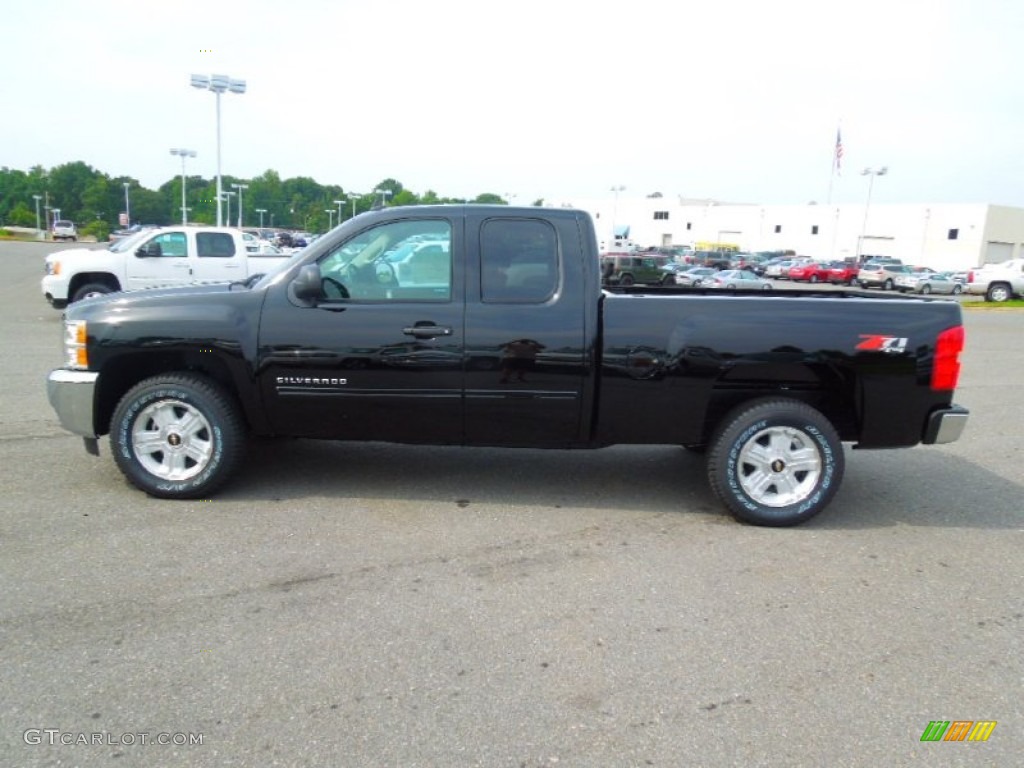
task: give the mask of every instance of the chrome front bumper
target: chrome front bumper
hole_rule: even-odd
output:
[[[47,393],[50,404],[56,411],[62,426],[70,432],[93,440],[97,437],[94,427],[94,399],[99,373],[58,369],[50,373],[47,380]]]
[[[952,405],[946,408],[939,409],[931,413],[927,421],[922,443],[927,444],[938,444],[954,442],[959,439],[968,420],[969,410],[960,406]]]

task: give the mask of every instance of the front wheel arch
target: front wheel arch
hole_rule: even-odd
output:
[[[92,288],[105,289],[106,293],[119,292],[121,287],[116,277],[109,273],[99,272],[95,273],[83,273],[75,275],[68,287],[68,299],[70,304],[85,297],[82,288]]]
[[[795,525],[804,522],[822,511],[832,499],[841,483],[845,466],[845,457],[841,441],[834,426],[820,411],[802,402],[784,398],[763,398],[740,405],[727,414],[709,444],[707,471],[712,490],[738,520],[752,524],[778,527]]]

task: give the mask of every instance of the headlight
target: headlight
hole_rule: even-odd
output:
[[[66,368],[84,370],[88,370],[87,331],[87,322],[82,320],[76,321],[65,320],[64,347]]]
[[[58,261],[46,261],[45,266],[46,274],[51,275],[59,275],[61,270],[61,263]]]

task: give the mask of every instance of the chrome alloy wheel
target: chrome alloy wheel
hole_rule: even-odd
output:
[[[176,481],[186,480],[202,472],[209,464],[214,448],[213,433],[210,424],[200,411],[191,405],[178,400],[169,399],[157,401],[140,411],[132,423],[131,432],[132,447],[136,458],[146,471],[165,480]]]
[[[814,492],[822,472],[822,457],[818,446],[806,433],[789,427],[775,426],[760,430],[744,444],[739,453],[737,468],[738,478],[743,490],[755,503],[769,507],[784,507],[801,502]]]

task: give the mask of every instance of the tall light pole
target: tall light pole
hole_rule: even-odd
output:
[[[354,218],[356,215],[356,206],[357,200],[359,196],[358,193],[350,193],[350,199],[352,203],[352,217]]]
[[[259,214],[260,219],[260,223],[259,225],[262,230],[264,222],[263,216],[267,211],[267,209],[258,208],[254,210]]]
[[[41,230],[40,225],[40,202],[42,199],[42,195],[35,194],[32,196],[35,202],[36,224],[36,228],[37,232]]]
[[[340,225],[342,218],[342,207],[347,200],[342,199],[332,201],[338,206],[338,221]]]
[[[130,203],[129,192],[130,182],[123,182],[123,186],[125,191],[125,199],[126,219],[125,228],[130,227],[131,223],[130,212]]]
[[[227,203],[226,218],[227,226],[230,226],[231,214],[231,197],[235,195],[236,193],[232,191],[223,191],[223,196]]]
[[[237,225],[240,229],[243,225],[243,191],[249,187],[249,184],[233,183],[231,185],[237,192],[239,198],[238,209],[238,223]]]
[[[612,230],[612,245],[613,247],[617,246],[617,234],[616,229],[617,209],[619,194],[627,188],[623,185],[613,185],[610,189],[614,194],[613,212],[611,224]]]
[[[181,171],[182,202],[181,206],[182,216],[182,225],[187,225],[186,177],[186,170],[185,165],[187,156],[193,158],[197,156],[197,152],[193,150],[181,148],[171,148],[169,153],[173,156],[181,156],[182,172]]]
[[[869,177],[869,183],[861,234],[858,243],[857,252],[858,262],[863,254],[863,242],[866,235],[866,230],[874,180],[878,176],[882,176],[887,174],[888,170],[887,166],[883,166],[875,170],[869,167],[862,170],[861,175]]]
[[[324,209],[324,212],[327,212],[329,215],[329,224],[328,231],[333,228],[333,222],[334,208],[330,209]]]
[[[389,198],[393,195],[393,191],[389,189],[383,189],[379,188],[374,190],[374,194],[381,194],[381,206],[383,207],[386,203],[387,198]]]
[[[216,96],[216,113],[217,183],[216,195],[217,199],[217,226],[223,226],[222,208],[222,194],[223,196],[221,169],[221,114],[220,97],[225,91],[241,94],[246,92],[246,81],[232,79],[225,75],[203,75],[191,74],[191,85],[196,88],[213,91]]]

